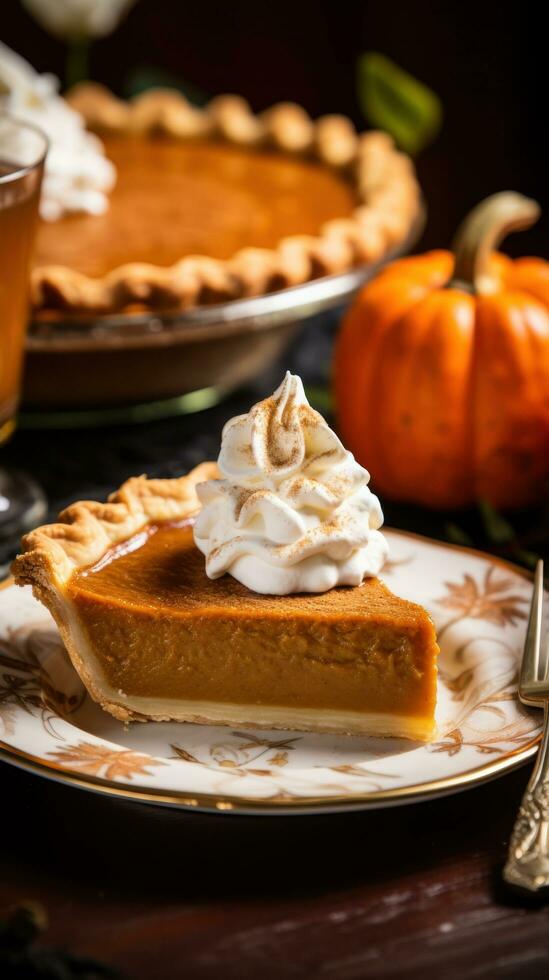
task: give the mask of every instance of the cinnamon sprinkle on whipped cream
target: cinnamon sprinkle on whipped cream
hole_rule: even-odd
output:
[[[379,574],[389,550],[379,529],[384,521],[378,498],[368,489],[369,474],[344,447],[322,416],[309,405],[300,378],[288,372],[275,394],[253,406],[249,413],[229,420],[224,427],[218,465],[223,477],[197,485],[197,491],[202,507],[194,528],[195,543],[206,557],[206,573],[212,580],[228,572],[253,592],[277,595],[304,592],[323,592],[340,585],[359,586],[365,578]]]

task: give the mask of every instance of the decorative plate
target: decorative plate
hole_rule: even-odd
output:
[[[196,809],[243,813],[304,813],[394,805],[458,791],[504,773],[534,755],[541,734],[541,713],[521,706],[517,696],[517,675],[524,642],[531,590],[528,574],[490,556],[390,530],[391,559],[382,575],[396,593],[427,606],[436,623],[441,647],[436,741],[425,746],[402,740],[313,735],[299,732],[260,732],[172,723],[136,723],[127,728],[92,703],[67,658],[52,620],[30,592],[8,584],[0,594],[0,754],[5,760],[50,778],[113,796]]]

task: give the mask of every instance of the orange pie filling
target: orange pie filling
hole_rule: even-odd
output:
[[[86,665],[111,705],[119,705],[119,717],[140,716],[288,728],[400,736],[428,740],[434,733],[437,643],[433,623],[422,607],[396,597],[376,578],[367,578],[361,586],[335,588],[326,593],[273,596],[254,594],[228,574],[212,582],[204,571],[204,558],[194,544],[191,519],[176,523],[153,523],[126,541],[110,549],[95,565],[74,571],[66,587],[73,618],[69,631],[78,631],[80,647],[86,650]]]
[[[56,222],[41,222],[35,250],[35,266],[70,264],[71,268],[91,276],[102,276],[119,266],[133,262],[168,266],[189,255],[206,255],[218,259],[229,259],[243,247],[274,248],[286,235],[317,235],[325,221],[350,216],[359,202],[350,180],[316,161],[265,150],[252,152],[238,146],[203,140],[187,142],[160,137],[150,139],[108,136],[104,138],[106,154],[117,167],[118,181],[109,196],[109,208],[104,215],[71,214]]]

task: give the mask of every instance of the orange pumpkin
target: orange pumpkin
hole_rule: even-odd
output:
[[[376,491],[390,498],[441,508],[459,507],[483,498],[499,509],[526,505],[547,495],[549,476],[549,263],[533,257],[513,261],[493,250],[508,232],[530,226],[540,214],[537,203],[507,191],[487,199],[469,215],[457,235],[453,253],[440,250],[394,262],[362,290],[343,320],[335,351],[335,395],[339,429],[344,442],[370,471]]]

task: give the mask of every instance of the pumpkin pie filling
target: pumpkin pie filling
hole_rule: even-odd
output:
[[[419,189],[411,161],[396,149],[385,133],[359,133],[345,116],[328,115],[314,121],[297,104],[281,103],[256,116],[239,96],[219,96],[199,110],[174,90],[151,90],[126,103],[95,83],[84,83],[68,94],[69,105],[103,142],[97,159],[108,167],[90,166],[81,176],[85,186],[75,181],[57,221],[43,222],[38,235],[31,286],[31,300],[37,317],[89,314],[96,316],[138,309],[176,310],[263,294],[382,261],[410,235],[420,216]]]
[[[267,723],[276,723],[277,709],[288,709],[302,715],[322,714],[325,724],[344,730],[346,716],[361,716],[367,725],[369,715],[392,716],[396,732],[414,731],[419,738],[431,734],[436,690],[436,646],[432,623],[422,608],[394,597],[378,579],[370,578],[357,589],[338,588],[327,593],[280,597],[254,594],[228,575],[214,582],[205,575],[203,558],[193,542],[192,519],[179,523],[150,524],[147,529],[107,552],[98,563],[74,573],[67,587],[89,649],[97,651],[105,681],[121,702],[161,711],[161,703],[185,702],[185,712],[200,715],[204,703],[237,706],[245,713],[248,705]]]
[[[109,208],[104,215],[71,214],[56,223],[41,222],[34,258],[35,266],[67,264],[88,276],[101,276],[120,265],[135,262],[169,266],[185,256],[204,255],[227,260],[244,247],[274,248],[282,238],[295,234],[317,235],[325,221],[350,215],[359,202],[349,180],[315,161],[264,150],[252,152],[230,144],[201,140],[184,142],[164,137],[149,138],[113,136],[104,138],[106,154],[115,165],[119,178],[109,197]]]

